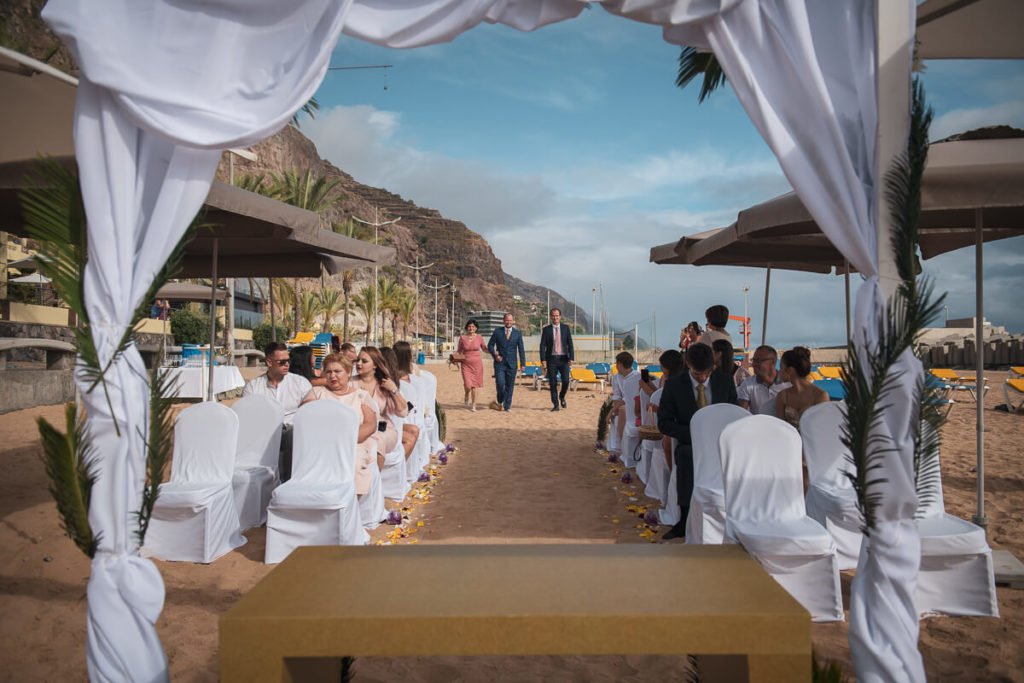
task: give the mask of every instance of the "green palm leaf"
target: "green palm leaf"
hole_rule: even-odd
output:
[[[683,47],[678,58],[678,69],[676,81],[676,86],[681,89],[686,88],[697,76],[702,76],[701,88],[698,97],[698,102],[702,103],[711,93],[720,88],[726,83],[726,77],[714,54],[709,52],[699,52],[693,47]]]
[[[170,374],[159,372],[163,362],[156,362],[150,377],[150,406],[148,434],[140,434],[146,444],[147,460],[146,480],[143,489],[141,506],[139,512],[138,542],[141,547],[144,543],[149,524],[167,464],[171,459],[173,448],[173,419],[172,408],[177,396],[177,391]]]

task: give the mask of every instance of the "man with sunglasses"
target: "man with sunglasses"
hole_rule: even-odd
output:
[[[267,372],[247,382],[243,392],[243,396],[255,395],[268,397],[281,405],[284,412],[279,473],[281,482],[287,481],[290,477],[292,458],[292,425],[295,413],[312,387],[309,381],[300,375],[289,372],[289,352],[287,346],[280,342],[272,342],[264,349]]]
[[[776,367],[778,356],[776,351],[772,346],[762,345],[755,350],[750,362],[755,374],[744,381],[738,389],[738,405],[752,413],[776,416],[776,398],[779,393],[790,387],[790,383],[782,381]]]

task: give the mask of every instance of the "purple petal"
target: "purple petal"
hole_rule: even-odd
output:
[[[397,510],[390,510],[387,516],[387,523],[392,525],[396,525],[401,524],[402,520],[402,516],[401,511]]]
[[[609,453],[607,460],[611,463],[615,463],[619,462],[619,458],[617,454],[615,453]]]
[[[438,460],[440,464],[445,465],[448,463],[448,456],[446,453],[442,453],[438,456]]]
[[[657,526],[660,521],[657,512],[653,510],[648,510],[644,516],[644,522],[649,525],[653,526]]]
[[[430,476],[428,472],[421,472],[420,476],[419,474],[418,482],[429,482],[430,480]]]
[[[596,441],[595,444],[595,449],[599,449],[597,450],[603,449],[604,445],[605,444],[601,441]]]
[[[631,473],[627,471],[622,476],[620,481],[624,484],[632,484],[632,477]]]

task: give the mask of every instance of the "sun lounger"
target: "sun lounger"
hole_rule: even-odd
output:
[[[953,370],[946,368],[931,368],[930,373],[939,379],[951,385],[954,390],[961,390],[968,391],[974,400],[977,401],[978,385],[978,381],[976,377],[972,375],[966,375],[960,374]],[[981,377],[983,394],[988,389],[985,378]]]
[[[838,366],[819,366],[818,373],[825,379],[841,380],[841,368]]]
[[[597,377],[593,371],[585,368],[571,368],[570,390],[575,391],[580,384],[598,384],[602,394],[604,394],[605,380]]]
[[[1024,378],[1008,378],[1004,384],[1004,391],[1007,407],[1010,412],[1020,412],[1024,407]]]
[[[1024,366],[1010,366],[1009,371],[1011,378],[1024,378]]]

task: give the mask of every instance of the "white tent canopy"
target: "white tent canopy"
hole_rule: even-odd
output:
[[[100,362],[105,366],[154,274],[206,197],[221,148],[250,145],[279,129],[315,93],[340,33],[390,47],[412,47],[450,40],[484,21],[531,29],[576,16],[587,4],[574,0],[376,0],[219,3],[214,14],[201,2],[112,0],[99,9],[84,0],[50,0],[43,16],[73,50],[84,75],[77,94],[75,143],[91,241],[112,246],[88,262],[83,283]],[[868,280],[858,296],[859,344],[869,345],[878,337],[873,325],[894,282],[879,178],[907,137],[913,0],[822,2],[815,0],[608,0],[601,6],[617,15],[662,26],[667,41],[713,51],[752,121],[778,158],[787,177],[829,239]],[[132,350],[117,359],[107,374],[107,398],[84,395],[100,467],[89,520],[102,539],[90,579],[87,651],[91,677],[106,680],[159,680],[166,677],[166,663],[154,627],[162,605],[163,587],[153,565],[138,558],[134,524],[145,466],[141,435],[146,423],[145,380],[138,354]],[[863,557],[851,600],[851,644],[861,680],[923,680],[913,596],[919,557],[908,426],[914,421],[912,386],[921,371],[910,354],[900,363],[904,378],[877,432],[896,449],[883,455],[880,520]],[[175,35],[173,49],[155,36]]]

